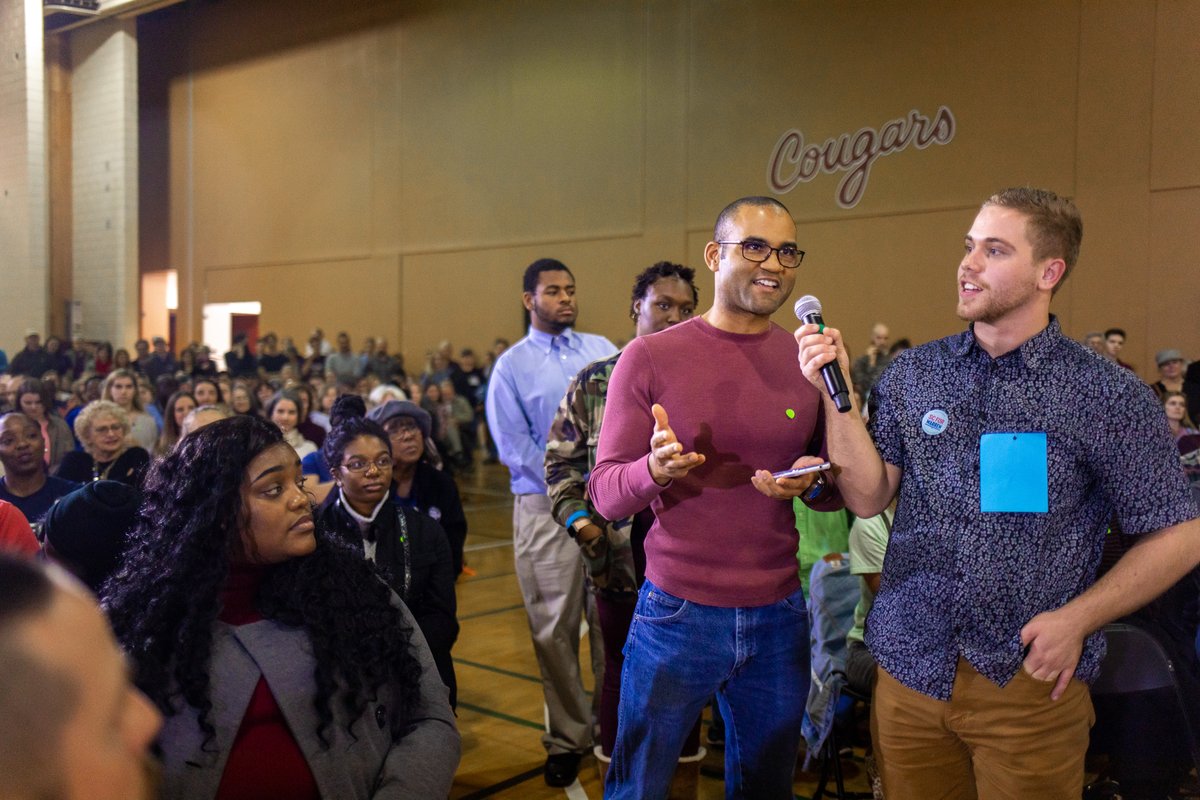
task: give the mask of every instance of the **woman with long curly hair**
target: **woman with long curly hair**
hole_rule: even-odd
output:
[[[359,395],[345,395],[337,400],[332,416],[338,421],[326,439],[322,451],[336,484],[319,508],[318,516],[323,528],[338,536],[376,565],[380,573],[411,610],[431,650],[441,678],[450,691],[451,706],[456,705],[456,680],[451,651],[459,631],[456,615],[455,577],[448,535],[433,518],[394,502],[392,448],[388,435],[379,424],[366,418],[365,402]]]
[[[298,460],[275,425],[239,414],[210,424],[184,438],[176,449],[154,464],[146,478],[140,520],[130,535],[125,562],[101,592],[115,630],[134,663],[136,683],[167,716],[162,736],[164,797],[431,798],[448,795],[461,747],[443,685],[410,613],[359,555],[315,527]]]

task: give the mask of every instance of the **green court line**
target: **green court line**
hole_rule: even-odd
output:
[[[510,606],[476,612],[464,615],[460,615],[457,617],[459,621],[477,618],[511,611],[524,608],[523,603]]]
[[[535,683],[542,684],[541,678],[477,662],[454,657],[453,661],[457,664],[461,664],[520,679]]]
[[[500,712],[465,702],[459,699],[457,703],[458,707],[515,724],[541,731],[544,731],[544,726],[541,724]]]

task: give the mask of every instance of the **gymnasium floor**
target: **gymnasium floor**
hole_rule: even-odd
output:
[[[505,798],[529,800],[544,798],[601,799],[602,793],[593,758],[584,759],[578,783],[564,790],[547,787],[541,777],[545,754],[540,741],[544,718],[540,680],[513,566],[511,516],[512,504],[506,468],[496,465],[479,465],[472,474],[460,477],[459,482],[469,523],[466,560],[477,575],[461,577],[457,587],[461,631],[454,652],[459,689],[458,721],[463,743],[463,754],[451,797],[460,800],[471,798]],[[725,797],[719,771],[722,754],[712,752],[702,768],[699,797],[705,800]],[[868,790],[859,750],[844,762],[848,790]],[[815,790],[817,775],[796,771],[795,793],[798,798],[810,798]],[[586,639],[580,652],[587,682],[591,682]]]

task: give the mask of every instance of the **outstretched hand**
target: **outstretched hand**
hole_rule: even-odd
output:
[[[656,403],[651,408],[655,423],[650,442],[650,454],[648,458],[648,464],[651,475],[658,484],[664,486],[677,478],[682,478],[692,469],[704,463],[705,457],[701,454],[693,452],[683,454],[683,447],[670,427],[667,413],[663,407]]]

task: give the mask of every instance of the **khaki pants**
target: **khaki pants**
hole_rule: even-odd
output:
[[[588,753],[592,747],[592,707],[583,687],[579,658],[581,624],[587,614],[595,683],[598,688],[603,681],[603,645],[598,624],[594,618],[594,602],[586,588],[580,548],[550,513],[551,505],[547,495],[515,495],[514,500],[514,550],[515,566],[543,684],[548,726],[542,742],[549,753]]]
[[[1051,683],[1035,680],[1023,668],[1003,689],[982,676],[965,659],[959,658],[950,702],[936,700],[902,685],[880,668],[872,703],[872,733],[885,796],[890,800],[1058,800],[1078,800],[1082,793],[1084,759],[1094,718],[1088,687],[1075,679],[1059,701],[1050,701]]]

